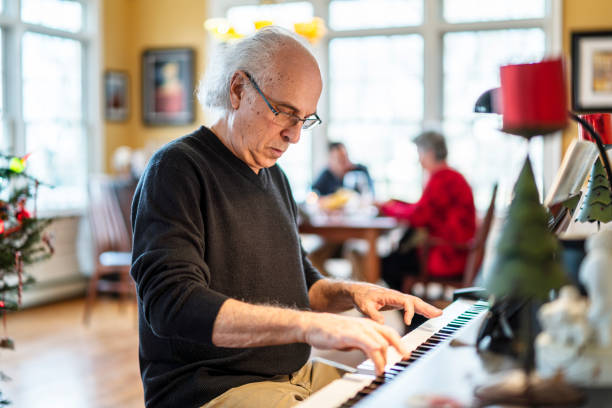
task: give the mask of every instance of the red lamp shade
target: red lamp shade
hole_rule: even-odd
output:
[[[612,145],[612,114],[608,113],[594,113],[582,115],[580,117],[590,124],[597,133],[601,136],[602,142],[605,145]],[[579,139],[590,141],[595,143],[595,141],[581,124],[579,127]]]
[[[501,98],[503,113],[503,132],[520,135],[528,138],[532,136],[550,133],[565,128],[567,123],[567,106],[563,63],[561,59],[555,59],[529,64],[508,65],[500,67],[501,90]]]

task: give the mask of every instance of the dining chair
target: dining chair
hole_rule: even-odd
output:
[[[429,283],[437,283],[443,286],[450,286],[454,288],[462,288],[472,286],[484,258],[488,236],[491,228],[495,212],[495,203],[498,187],[496,183],[493,188],[491,199],[487,210],[484,217],[479,223],[477,230],[473,239],[466,243],[453,242],[434,237],[427,237],[424,241],[420,248],[420,268],[419,275],[415,276],[406,276],[403,281],[402,290],[406,293],[411,293],[415,284],[420,283],[424,285],[425,289],[425,298],[427,293],[427,287]],[[444,277],[434,276],[430,274],[427,268],[428,255],[431,248],[437,245],[449,245],[455,248],[466,252],[467,254],[465,269],[462,275],[451,277]]]
[[[131,239],[118,202],[113,186],[113,181],[110,177],[103,175],[95,175],[90,177],[88,189],[89,201],[89,207],[88,214],[94,246],[94,270],[90,280],[87,292],[84,315],[84,323],[89,324],[92,309],[96,299],[98,292],[110,292],[120,295],[120,306],[129,297],[135,297],[135,288],[129,273],[131,265]]]

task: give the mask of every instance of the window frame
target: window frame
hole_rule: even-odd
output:
[[[87,174],[100,172],[102,168],[102,155],[103,150],[101,106],[101,59],[100,4],[99,0],[75,0],[83,5],[83,27],[78,33],[25,22],[21,18],[21,0],[3,1],[4,8],[0,15],[0,30],[2,30],[2,43],[3,61],[11,61],[11,64],[4,64],[2,78],[4,91],[3,96],[4,111],[1,120],[7,133],[6,141],[10,144],[6,153],[22,156],[26,153],[26,126],[23,110],[22,44],[24,35],[28,32],[79,41],[82,47],[81,77],[83,106],[82,111],[85,150],[83,160],[87,160]],[[81,206],[68,206],[64,208],[50,208],[39,212],[39,216],[60,216],[81,215],[85,213],[86,203]]]
[[[424,45],[423,71],[424,75],[423,115],[422,124],[443,122],[443,38],[446,33],[452,32],[511,29],[539,28],[544,31],[546,38],[545,50],[547,55],[562,55],[562,1],[546,0],[546,17],[540,18],[460,23],[447,23],[443,17],[443,0],[423,0],[424,5],[422,25],[382,28],[374,28],[336,31],[328,27],[328,33],[320,43],[313,50],[320,63],[324,84],[328,82],[329,74],[329,45],[332,40],[338,38],[418,34],[423,37]],[[312,132],[311,149],[312,154],[311,173],[312,180],[327,164],[327,128],[329,123],[330,87],[324,86],[319,105],[319,110],[323,123]],[[544,138],[542,164],[543,172],[542,177],[543,195],[551,184],[561,161],[562,139],[561,132],[557,132],[554,136]],[[207,3],[208,16],[226,16],[229,8],[239,6],[259,4],[253,0],[212,0]],[[329,22],[329,3],[334,0],[310,0],[313,6],[314,14]],[[213,43],[208,35],[208,49],[212,49]]]

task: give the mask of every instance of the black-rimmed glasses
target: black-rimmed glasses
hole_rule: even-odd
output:
[[[310,129],[322,122],[316,113],[305,118],[301,118],[296,115],[276,109],[268,100],[252,77],[247,71],[243,71],[246,76],[274,115],[274,122],[283,127],[292,127],[301,122],[303,122],[301,128],[305,130]]]

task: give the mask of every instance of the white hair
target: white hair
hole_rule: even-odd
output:
[[[235,72],[240,70],[248,72],[257,80],[263,77],[278,52],[289,44],[297,44],[314,57],[308,45],[302,38],[288,30],[277,26],[266,26],[252,35],[234,43],[225,43],[219,45],[205,73],[198,86],[197,95],[201,105],[222,113],[230,112],[231,108],[229,96],[230,92],[230,81]]]

